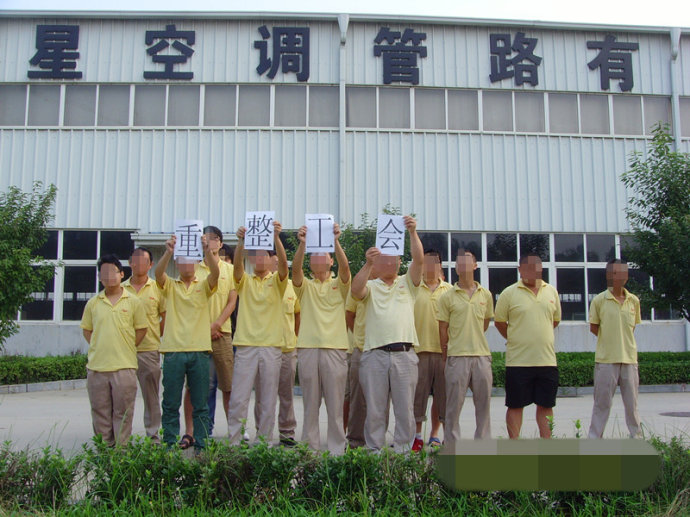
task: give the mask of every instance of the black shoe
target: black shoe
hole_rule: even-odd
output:
[[[286,447],[295,447],[298,443],[294,440],[295,439],[290,437],[280,438],[280,444]]]

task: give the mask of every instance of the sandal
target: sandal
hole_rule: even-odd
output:
[[[442,442],[436,437],[430,437],[427,445],[431,447],[440,447],[442,444]]]
[[[193,437],[191,435],[185,434],[179,443],[179,447],[184,450],[185,450],[194,445],[195,441]]]

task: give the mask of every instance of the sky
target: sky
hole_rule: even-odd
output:
[[[629,0],[625,2],[617,0],[578,0],[574,1],[552,0],[349,0],[254,0],[248,1],[228,0],[152,0],[102,0],[98,3],[91,0],[0,0],[0,9],[23,10],[76,11],[85,10],[156,11],[289,12],[405,15],[559,22],[676,27],[690,28],[690,3],[686,0],[657,0],[650,2],[639,0]]]

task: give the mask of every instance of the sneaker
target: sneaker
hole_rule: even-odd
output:
[[[286,447],[294,447],[298,444],[297,443],[295,439],[291,437],[285,437],[280,439],[280,444]]]
[[[442,443],[439,438],[435,437],[430,437],[429,441],[428,442],[428,446],[432,448],[436,448],[441,447]]]
[[[414,452],[420,452],[422,449],[424,444],[423,440],[419,438],[415,438],[413,443],[412,450]]]
[[[248,442],[250,439],[248,432],[245,432],[242,437],[242,440],[246,442]]]

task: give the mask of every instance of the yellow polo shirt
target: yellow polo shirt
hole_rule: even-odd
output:
[[[284,312],[283,299],[288,283],[287,277],[281,281],[278,273],[270,273],[262,279],[256,274],[249,275],[246,271],[237,285],[237,290],[239,298],[239,309],[237,327],[234,338],[234,346],[260,346],[283,347],[284,339]]]
[[[444,281],[440,281],[434,292],[422,280],[417,291],[414,308],[414,318],[415,326],[420,346],[415,349],[417,353],[422,352],[426,352],[441,353],[439,330],[437,315],[438,300],[449,290],[452,289],[452,285]]]
[[[345,301],[350,288],[351,282],[343,283],[339,277],[331,277],[323,282],[316,279],[304,278],[302,284],[294,288],[302,308],[299,336],[297,342],[297,348],[303,348],[348,349],[347,329],[345,319]]]
[[[614,363],[637,364],[637,348],[634,333],[635,326],[641,322],[640,302],[637,296],[624,289],[625,299],[621,305],[608,288],[591,300],[589,322],[599,325],[595,362],[602,363]]]
[[[553,323],[561,320],[561,307],[558,293],[554,287],[542,280],[537,296],[520,280],[507,288],[499,296],[495,310],[495,322],[508,322],[506,350],[506,366],[557,366],[554,345],[554,334]]]
[[[124,369],[136,369],[138,365],[135,341],[136,330],[147,328],[147,320],[143,303],[135,296],[131,296],[127,290],[123,289],[122,295],[113,306],[103,291],[90,299],[85,307],[80,325],[82,329],[92,331],[91,341],[89,346],[86,367],[92,371],[103,372],[109,372]]]
[[[227,305],[229,293],[236,288],[233,276],[234,266],[222,260],[219,260],[219,266],[220,272],[216,291],[209,300],[210,323],[215,322]],[[195,266],[195,274],[199,280],[203,280],[210,275],[210,268],[202,261]],[[225,333],[232,333],[232,323],[229,316],[221,326],[221,331]]]
[[[414,324],[414,301],[418,288],[414,286],[408,274],[396,277],[392,285],[388,285],[380,279],[371,280],[367,281],[367,294],[363,300],[367,301],[366,308],[366,322],[365,339],[363,351],[367,351],[378,347],[397,342],[412,343],[416,348],[419,344]]]
[[[188,288],[180,278],[174,279],[168,277],[162,291],[166,301],[166,325],[160,349],[162,353],[173,352],[186,352],[211,351],[211,337],[209,321],[209,300],[215,291],[210,289],[207,279],[201,280],[195,277]]]
[[[297,336],[295,333],[295,314],[300,313],[301,309],[300,304],[292,284],[292,280],[288,280],[288,284],[283,295],[283,308],[284,322],[283,335],[284,343],[282,348],[282,352],[285,353],[291,352],[295,349],[297,341]]]
[[[131,284],[130,279],[121,283],[122,287],[131,294],[135,295],[142,303],[144,307],[147,319],[147,332],[143,340],[137,348],[137,352],[159,351],[161,341],[160,334],[160,323],[161,315],[166,312],[166,308],[165,299],[162,295],[155,280],[149,277],[138,293]]]
[[[470,298],[464,289],[457,284],[445,293],[438,301],[438,320],[448,323],[448,356],[490,356],[491,354],[484,330],[484,321],[494,316],[492,293],[475,281],[476,290]]]
[[[363,351],[365,338],[366,320],[366,301],[353,299],[351,292],[349,292],[345,304],[345,310],[355,313],[355,320],[352,334],[353,336],[353,347],[357,347],[361,351]]]

